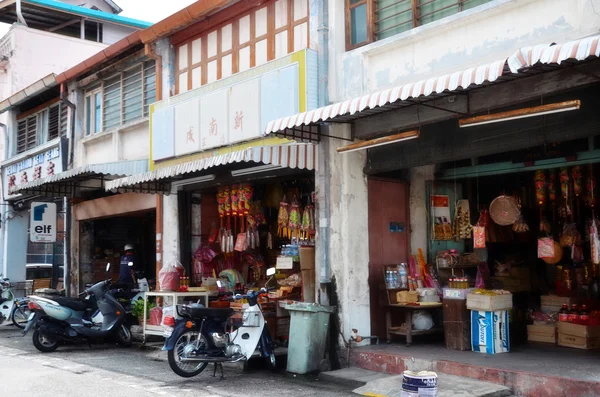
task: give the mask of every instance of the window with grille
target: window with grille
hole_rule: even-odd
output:
[[[32,115],[28,115],[24,117],[17,117],[17,153],[21,153],[28,150],[32,149],[38,145],[57,138],[60,136],[65,136],[67,132],[68,114],[68,109],[66,105],[59,103],[48,107]]]
[[[383,39],[432,22],[491,1],[492,0],[346,0],[346,37],[347,49],[352,49],[377,40]]]
[[[86,117],[86,135],[88,135],[115,128],[147,116],[149,105],[156,101],[156,86],[155,61],[148,61],[103,80],[100,85],[86,91],[85,109]]]

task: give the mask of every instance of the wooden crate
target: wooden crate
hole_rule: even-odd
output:
[[[511,309],[513,308],[512,294],[498,295],[493,296],[489,295],[479,295],[471,293],[467,297],[467,307],[469,310],[482,311],[499,311]]]

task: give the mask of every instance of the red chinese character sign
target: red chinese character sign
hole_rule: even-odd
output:
[[[228,126],[229,124],[227,115],[228,103],[228,89],[223,89],[203,96],[200,100],[200,114],[201,126],[200,130],[201,140],[201,149],[204,150],[224,146],[229,144],[228,133]]]
[[[197,152],[201,150],[200,125],[199,99],[194,99],[176,105],[175,110],[175,155],[182,155]]]
[[[230,143],[235,143],[255,139],[261,135],[260,124],[260,79],[256,78],[233,86],[229,88],[229,137]]]

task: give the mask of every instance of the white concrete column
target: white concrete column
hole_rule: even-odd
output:
[[[422,248],[424,254],[426,259],[428,254],[427,250],[428,244],[427,237],[428,233],[427,229],[428,221],[428,204],[426,201],[426,181],[434,180],[435,165],[428,165],[426,166],[415,167],[410,170],[410,193],[409,197],[410,209],[410,237],[411,255],[418,255],[418,248]]]
[[[180,259],[179,252],[179,244],[180,240],[179,235],[178,212],[178,203],[177,194],[172,194],[164,197],[163,202],[163,267],[170,265],[174,265]]]
[[[369,277],[368,197],[367,179],[363,172],[366,161],[366,151],[360,151],[343,154],[338,154],[336,148],[345,144],[342,140],[329,139],[328,148],[323,152],[327,157],[330,173],[328,186],[325,186],[330,202],[329,227],[329,251],[331,274],[335,279],[339,313],[341,330],[345,337],[349,337],[352,328],[357,328],[363,336],[371,333],[370,314]],[[350,127],[345,125],[335,125],[329,127],[329,135],[351,137]]]

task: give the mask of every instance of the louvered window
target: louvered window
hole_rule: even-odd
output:
[[[18,121],[17,144],[17,153],[21,153],[35,147],[37,143],[37,115],[34,115]]]
[[[49,108],[48,113],[48,140],[54,139],[58,137],[60,133],[60,105]]]
[[[147,117],[149,105],[156,101],[156,86],[155,61],[148,61],[122,72],[102,81],[101,85],[87,91],[85,104],[86,118],[86,135],[92,134],[111,129],[134,121],[143,117]]]

